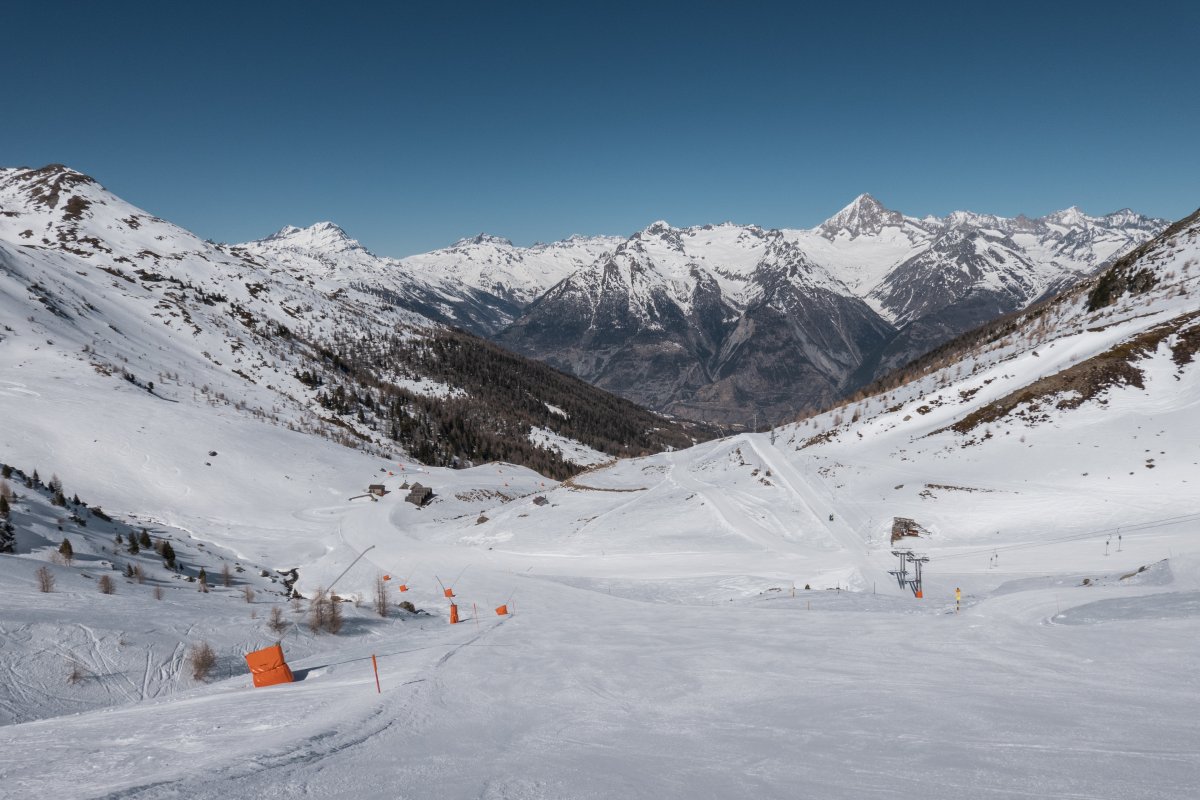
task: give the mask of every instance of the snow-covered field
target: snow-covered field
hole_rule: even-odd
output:
[[[248,607],[234,588],[201,595],[186,585],[156,607],[145,586],[121,586],[112,597],[64,574],[54,595],[38,594],[31,574],[40,554],[4,559],[4,668],[39,698],[42,719],[0,728],[0,792],[3,796],[138,797],[316,796],[327,797],[1044,797],[1187,798],[1200,780],[1200,705],[1193,690],[1200,589],[1197,519],[1127,533],[1104,554],[1105,534],[1050,544],[1051,535],[1186,513],[1193,498],[1146,468],[1093,492],[1085,479],[1030,487],[969,447],[930,468],[859,463],[797,451],[786,431],[740,437],[608,467],[557,486],[522,468],[496,464],[456,472],[389,463],[361,471],[359,483],[382,478],[390,491],[415,480],[434,487],[439,499],[419,510],[394,490],[382,498],[295,504],[294,496],[266,496],[263,512],[306,522],[295,534],[302,551],[336,541],[328,557],[302,569],[301,591],[329,582],[362,548],[374,547],[338,584],[338,593],[366,595],[380,571],[412,587],[404,596],[433,616],[383,619],[350,608],[348,630],[335,638],[294,628],[283,641],[300,682],[255,690],[238,662],[243,651],[273,641],[262,621],[277,594]],[[924,600],[892,581],[884,514],[928,507],[962,522],[950,529],[936,513],[913,514],[934,525]],[[217,647],[221,665],[211,683],[193,681],[177,664],[181,644],[204,636]],[[940,479],[992,490],[891,498],[882,485]],[[43,653],[65,651],[89,660],[92,675],[76,686]],[[450,627],[439,579],[456,592],[463,621]],[[1194,437],[1159,420],[1176,450],[1197,452]],[[1038,439],[1045,458],[1071,453],[1071,444]],[[376,693],[369,657],[378,655],[382,693]],[[238,540],[233,529],[211,532],[218,544]],[[963,589],[963,609],[955,614],[953,588]],[[507,601],[511,617],[493,613]]]

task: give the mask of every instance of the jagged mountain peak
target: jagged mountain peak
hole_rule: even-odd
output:
[[[330,252],[339,252],[365,249],[358,241],[352,238],[338,225],[329,221],[321,221],[306,227],[286,226],[260,241],[264,243],[273,243],[296,249]]]
[[[670,223],[664,220],[657,220],[645,228],[640,233],[646,236],[661,236],[674,230]]]
[[[465,237],[457,240],[450,248],[457,248],[468,247],[474,245],[492,245],[506,247],[514,247],[513,242],[507,238],[490,234],[481,232],[475,236]]]
[[[852,239],[862,235],[879,233],[883,228],[890,225],[897,226],[903,224],[903,215],[885,208],[878,200],[868,193],[863,193],[856,197],[853,201],[823,223],[817,229],[820,234],[832,240],[844,233]]]

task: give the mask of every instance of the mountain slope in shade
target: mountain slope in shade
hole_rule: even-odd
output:
[[[781,233],[724,226],[683,231],[658,222],[619,246],[611,256],[579,271],[539,298],[498,340],[515,350],[539,357],[610,390],[662,410],[723,421],[744,421],[747,409],[757,410],[765,420],[793,413],[811,403],[837,396],[849,374],[888,338],[890,327],[840,282],[810,259]]]

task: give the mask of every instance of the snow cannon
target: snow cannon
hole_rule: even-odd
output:
[[[285,661],[281,645],[277,643],[270,647],[251,652],[244,656],[252,675],[254,687],[261,687],[284,683],[293,682],[294,676]]]
[[[496,614],[500,616],[505,616],[509,614],[508,608],[507,604],[502,604],[495,609]]]
[[[450,605],[450,611],[449,624],[456,624],[459,622],[458,607],[456,604],[452,603]]]

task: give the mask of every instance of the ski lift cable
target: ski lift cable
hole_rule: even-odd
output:
[[[939,562],[951,559],[971,557],[988,552],[992,553],[1022,550],[1087,539],[1097,536],[1118,533],[1123,536],[1140,531],[1147,531],[1192,521],[1200,521],[1200,511],[1187,514],[1155,520],[1092,530],[1066,536],[1032,542],[1023,542],[1006,545],[981,547],[970,551],[938,556]]]

